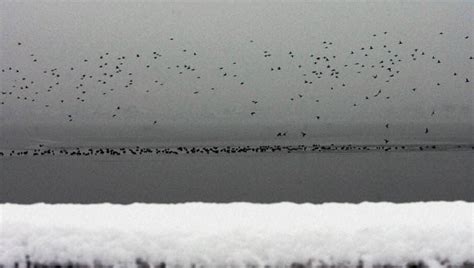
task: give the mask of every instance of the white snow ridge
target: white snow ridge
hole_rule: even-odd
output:
[[[337,203],[316,204],[295,204],[291,203],[261,204],[241,203],[219,204],[205,203],[116,205],[112,204],[82,205],[42,204],[27,205],[0,204],[0,267],[216,267],[329,267],[383,267],[405,266],[414,267],[474,267],[474,203],[458,201],[453,202],[426,202],[400,204],[382,203],[341,204]]]

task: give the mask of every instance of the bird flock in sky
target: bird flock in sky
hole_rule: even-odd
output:
[[[41,55],[29,49],[23,41],[16,41],[16,49],[29,55],[30,67],[37,71],[34,75],[23,70],[18,66],[1,66],[1,75],[2,85],[0,99],[0,108],[6,109],[28,105],[35,105],[42,109],[54,109],[63,112],[64,123],[72,123],[80,114],[70,112],[68,108],[70,104],[79,105],[86,111],[90,102],[105,102],[119,92],[127,91],[152,96],[176,80],[185,80],[194,85],[200,85],[199,81],[206,80],[205,86],[193,86],[188,89],[178,89],[191,96],[214,92],[224,91],[228,88],[253,88],[252,83],[236,71],[247,68],[237,60],[205,67],[206,72],[201,72],[201,67],[195,59],[201,56],[200,52],[186,47],[173,37],[168,37],[166,42],[175,42],[175,50],[169,58],[165,51],[139,51],[125,55],[106,51],[68,63],[68,67],[47,66]],[[443,65],[444,59],[429,52],[421,47],[410,47],[402,40],[388,39],[389,32],[371,33],[373,42],[365,46],[350,48],[343,52],[332,52],[333,42],[322,40],[317,52],[302,55],[295,50],[273,52],[270,48],[261,50],[261,56],[252,58],[256,62],[264,61],[258,66],[263,66],[258,75],[289,72],[299,75],[299,85],[303,90],[287,99],[288,104],[295,103],[300,99],[313,98],[308,92],[325,90],[328,94],[335,91],[352,89],[351,78],[359,76],[367,80],[379,82],[378,86],[348,105],[355,107],[369,103],[374,99],[383,99],[390,100],[393,96],[393,88],[389,90],[379,83],[389,86],[401,74],[404,66],[417,61],[422,61],[426,64]],[[103,108],[109,112],[100,114],[113,120],[117,118],[126,119],[127,115],[123,105],[118,104],[111,109],[109,105]],[[251,108],[245,116],[255,118],[265,111],[258,107],[265,100],[249,97],[248,102]],[[464,83],[471,83],[472,79],[464,69],[453,70],[449,77]],[[399,89],[416,95],[419,91],[417,85]],[[272,57],[287,57],[285,64],[276,64]],[[314,98],[305,105],[323,103],[325,98]],[[288,130],[275,131],[275,137],[286,137]],[[471,42],[470,37],[466,35],[456,37],[462,42]],[[437,77],[433,77],[433,87],[441,87],[444,81],[436,81]],[[148,123],[156,126],[161,122],[159,116]],[[177,52],[181,59],[174,64],[170,64]],[[323,119],[319,113],[311,116],[316,121]],[[425,126],[419,131],[429,134],[430,130]],[[303,138],[309,134],[301,130],[298,135]],[[389,121],[383,124],[387,130],[392,127]],[[465,55],[466,62],[472,61],[473,56]],[[438,112],[433,109],[428,116],[436,116]],[[445,33],[439,31],[438,38],[445,38]],[[244,41],[255,45],[255,40]],[[385,138],[385,144],[391,142]],[[188,58],[190,63],[184,63]],[[129,68],[133,62],[134,68]],[[201,98],[200,102],[206,101]]]

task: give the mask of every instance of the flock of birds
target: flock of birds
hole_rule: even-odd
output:
[[[84,156],[124,156],[128,155],[133,156],[160,155],[207,155],[230,154],[259,153],[294,153],[317,152],[359,152],[382,151],[386,152],[415,151],[442,151],[465,150],[474,150],[474,145],[376,145],[350,145],[352,144],[342,145],[335,144],[323,145],[318,144],[306,145],[302,144],[298,145],[289,145],[231,146],[204,146],[198,147],[194,146],[188,147],[184,146],[174,147],[153,148],[136,146],[137,147],[103,148],[49,148],[40,143],[40,148],[25,150],[12,150],[0,151],[0,157],[7,156]]]
[[[97,101],[100,94],[104,103],[120,91],[133,91],[133,94],[154,94],[174,79],[183,79],[195,85],[204,77],[198,64],[182,63],[170,64],[161,60],[167,56],[163,51],[142,51],[126,55],[117,55],[109,51],[68,63],[69,67],[60,68],[43,64],[42,57],[27,48],[23,42],[16,42],[17,48],[29,54],[30,68],[34,68],[42,77],[25,72],[19,66],[1,66],[2,87],[0,91],[0,109],[16,109],[24,105],[40,105],[41,109],[53,109],[61,111],[66,122],[73,122],[80,114],[72,114],[67,107],[71,105],[82,105],[84,111],[89,109],[88,104],[91,100]],[[443,65],[444,58],[430,54],[421,47],[408,47],[403,40],[385,39],[389,32],[372,33],[373,42],[361,47],[348,49],[345,55],[330,52],[334,42],[321,41],[321,51],[302,56],[295,51],[287,51],[285,55],[278,55],[278,57],[288,57],[290,65],[274,65],[274,62],[267,61],[263,66],[268,66],[259,75],[265,72],[280,73],[292,69],[301,74],[299,86],[307,90],[289,98],[287,102],[296,103],[298,99],[310,98],[308,91],[325,90],[330,93],[339,90],[350,90],[351,84],[350,76],[359,75],[367,79],[381,82],[388,86],[403,72],[403,65],[422,60],[435,65]],[[217,92],[226,88],[221,83],[227,84],[231,87],[251,87],[244,77],[235,72],[232,67],[241,64],[235,60],[224,65],[206,66],[205,70],[214,70],[213,77],[219,77],[220,86],[209,86],[209,88],[189,89],[187,94],[198,95],[207,90]],[[383,98],[390,100],[393,89],[387,90],[380,86],[349,105],[356,107],[371,100]],[[263,101],[249,97],[248,102],[253,109],[248,111],[248,117],[257,117],[263,110],[257,108]],[[101,114],[111,119],[128,116],[123,106],[115,105],[112,112]],[[452,70],[450,77],[464,83],[471,83],[471,77],[465,77],[466,73],[461,70]],[[179,51],[184,57],[199,58],[200,52],[185,47]],[[276,55],[268,49],[261,51],[261,58],[254,59],[265,61]],[[418,88],[414,86],[400,89],[416,95]],[[288,130],[275,131],[275,137],[287,137]],[[318,81],[329,81],[330,86],[324,89],[318,86]],[[144,77],[139,74],[146,70],[152,72],[156,69],[156,74]],[[295,130],[301,138],[307,137],[308,133],[302,130]],[[472,42],[468,35],[456,37],[466,42]],[[160,124],[160,117],[149,122],[150,126]],[[435,87],[441,86],[441,81],[436,81],[437,77],[433,77]],[[175,48],[183,46],[171,37],[169,42],[176,42]],[[431,132],[426,126],[419,130],[427,134]],[[144,87],[143,82],[138,85],[136,81],[150,79]],[[317,98],[310,102],[316,104],[325,100]],[[131,62],[140,68],[128,69]],[[320,120],[322,115],[314,114],[314,120]],[[383,125],[387,129],[392,128],[389,121]],[[438,112],[433,109],[429,116],[436,116]],[[464,59],[469,62],[474,57],[467,55]],[[439,31],[439,37],[443,38],[444,33]],[[383,143],[389,144],[390,140],[386,138]],[[342,64],[339,58],[343,58],[346,63]],[[254,39],[246,42],[255,43]]]

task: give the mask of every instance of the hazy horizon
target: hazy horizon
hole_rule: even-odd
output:
[[[277,133],[288,131],[288,137],[279,139],[283,143],[290,139],[300,142],[312,142],[327,136],[355,142],[365,139],[375,144],[385,139],[402,140],[471,142],[473,120],[472,69],[472,2],[459,1],[443,2],[296,2],[274,3],[265,1],[247,2],[150,2],[130,3],[118,1],[65,2],[39,1],[1,1],[0,5],[1,37],[0,43],[1,63],[0,147],[30,146],[34,140],[68,141],[75,144],[118,142],[128,143],[153,142],[225,142],[263,140],[278,142]]]

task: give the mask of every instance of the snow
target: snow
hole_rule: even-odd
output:
[[[138,258],[151,264],[164,262],[168,265],[204,265],[210,267],[225,265],[270,265],[277,266],[311,262],[312,265],[329,264],[356,264],[361,260],[364,265],[383,264],[404,265],[410,262],[422,261],[430,266],[439,267],[446,261],[451,264],[474,263],[474,204],[462,201],[449,202],[377,203],[344,204],[340,203],[308,204],[281,203],[269,204],[234,203],[226,204],[198,203],[168,204],[132,204],[128,205],[106,204],[83,205],[73,204],[36,204],[30,205],[0,204],[0,265],[11,266],[16,262],[24,261],[27,254],[34,263],[74,263],[91,264],[98,262],[104,264],[134,266]]]

